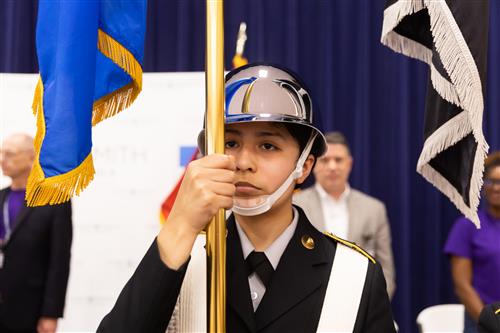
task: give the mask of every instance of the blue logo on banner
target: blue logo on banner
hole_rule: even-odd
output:
[[[181,167],[185,167],[190,161],[197,147],[195,146],[181,146],[180,149],[180,165]]]

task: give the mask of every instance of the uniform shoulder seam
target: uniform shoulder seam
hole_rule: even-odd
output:
[[[328,232],[324,232],[324,235],[343,245],[348,247],[356,251],[364,256],[368,259],[374,264],[376,264],[376,260],[369,254],[355,243],[345,240],[335,235]]]

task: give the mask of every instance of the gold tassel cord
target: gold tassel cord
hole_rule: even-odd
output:
[[[38,81],[37,85],[35,89],[34,99],[32,105],[32,111],[36,118],[36,125],[37,129],[36,134],[34,140],[34,147],[37,158],[37,162],[45,134],[45,121],[43,109],[43,99],[44,89],[43,84],[41,76]]]
[[[352,249],[357,251],[363,255],[367,258],[375,265],[376,261],[373,257],[360,247],[354,243],[345,240],[333,234],[328,232],[324,232],[324,236],[325,235],[346,246]]]
[[[142,67],[131,52],[105,32],[100,29],[98,31],[98,50],[126,72],[132,78],[132,82],[117,90],[105,96],[94,102],[92,121],[93,126],[105,119],[112,117],[131,105],[137,97],[142,89]]]
[[[248,59],[244,57],[241,55],[236,54],[233,58],[232,60],[233,68],[237,68],[245,65],[248,64]]]
[[[59,204],[70,200],[72,196],[77,195],[92,181],[95,171],[93,165],[92,154],[89,154],[85,160],[76,168],[67,173],[52,177],[45,178],[37,157],[37,163],[35,164],[28,180],[26,199],[29,206],[34,206],[50,204]]]
[[[92,181],[95,171],[93,165],[92,156],[90,153],[81,164],[76,168],[64,174],[52,177],[46,178],[40,163],[39,159],[41,148],[45,135],[45,122],[43,106],[43,85],[41,77],[36,86],[32,108],[36,118],[37,131],[34,140],[35,160],[30,174],[28,180],[26,194],[26,199],[29,206],[39,206],[49,204],[56,204],[68,201],[73,195],[77,195]]]
[[[135,83],[132,82],[98,100],[94,104],[92,116],[92,126],[94,126],[102,121],[115,115],[130,106],[137,97],[140,91],[136,88]]]
[[[57,204],[67,201],[74,195],[78,195],[92,180],[95,172],[91,154],[76,168],[64,174],[46,178],[39,160],[41,148],[45,135],[45,122],[43,106],[43,83],[40,77],[35,90],[32,110],[36,117],[37,131],[34,142],[36,156],[34,164],[28,180],[26,198],[29,206],[35,206],[49,204]],[[99,28],[98,33],[98,50],[121,68],[132,78],[132,82],[94,102],[92,114],[92,126],[103,120],[115,115],[132,104],[142,89],[142,68],[131,52]]]
[[[34,97],[32,105],[32,110],[34,115],[37,116],[42,107],[43,93],[43,83],[41,77],[39,77],[35,90]]]

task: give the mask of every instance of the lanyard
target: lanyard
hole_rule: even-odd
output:
[[[10,237],[11,233],[10,220],[10,218],[8,209],[9,195],[4,202],[3,205],[3,221],[5,228],[5,237],[3,241],[3,243],[6,243]]]

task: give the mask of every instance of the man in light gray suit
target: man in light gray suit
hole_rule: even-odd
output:
[[[348,180],[353,162],[348,143],[344,136],[338,132],[331,132],[326,135],[328,146],[327,153],[317,160],[314,170],[316,185],[294,194],[294,203],[302,207],[311,222],[318,230],[330,232],[340,237],[356,243],[376,258],[382,267],[387,284],[387,291],[391,300],[395,289],[395,277],[393,257],[391,245],[391,233],[386,212],[385,206],[381,201],[349,187]]]

